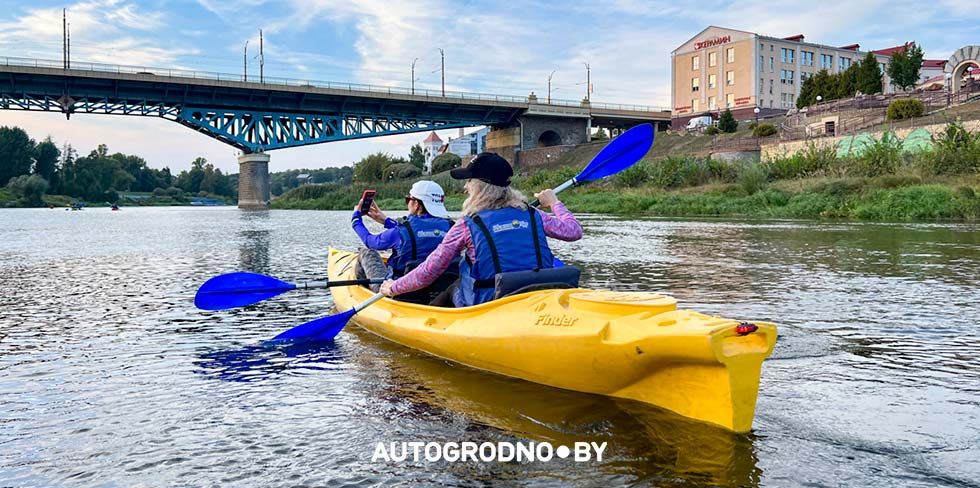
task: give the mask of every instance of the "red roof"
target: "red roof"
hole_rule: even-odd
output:
[[[880,55],[891,56],[907,49],[914,45],[914,42],[909,42],[902,45],[878,50],[871,51],[875,54]]]
[[[441,138],[437,135],[435,131],[432,131],[423,142],[426,143],[436,142],[441,143],[443,142]]]
[[[798,34],[798,35],[782,38],[785,40],[798,42],[802,42],[804,39],[804,35],[802,34]]]
[[[947,61],[945,60],[932,60],[924,59],[922,63],[922,68],[943,68]]]
[[[845,45],[847,46],[841,46],[840,49],[843,49],[857,51],[860,47],[860,45],[855,43],[856,44]]]

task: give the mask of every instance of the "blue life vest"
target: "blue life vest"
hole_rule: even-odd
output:
[[[413,214],[398,220],[398,229],[400,237],[400,242],[388,260],[388,265],[393,277],[399,277],[405,274],[407,265],[414,262],[420,262],[426,259],[442,241],[453,224],[452,220],[429,216],[420,217]]]
[[[460,284],[454,296],[454,302],[457,307],[470,306],[490,301],[494,297],[495,278],[498,273],[533,270],[553,267],[553,256],[548,245],[541,216],[536,210],[530,207],[525,209],[507,208],[481,211],[470,217],[465,218],[475,250],[476,262],[471,263],[467,257],[460,265]]]

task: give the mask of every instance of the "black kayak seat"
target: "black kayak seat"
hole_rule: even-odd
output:
[[[549,268],[534,270],[500,273],[495,276],[495,285],[494,300],[508,296],[548,289],[566,289],[579,287],[580,270],[573,266],[564,266],[557,268]]]

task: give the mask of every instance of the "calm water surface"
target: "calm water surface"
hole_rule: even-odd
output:
[[[559,390],[473,371],[391,344],[351,326],[332,345],[267,349],[260,342],[291,326],[329,312],[332,304],[328,291],[295,292],[243,310],[206,313],[193,308],[193,291],[210,275],[248,269],[298,281],[324,279],[327,247],[355,247],[346,212],[241,212],[233,208],[126,208],[119,212],[93,208],[80,212],[41,209],[0,211],[0,486],[309,486],[446,484],[477,487],[489,484],[695,486],[980,486],[980,226],[973,224],[902,224],[625,220],[585,216],[586,237],[577,243],[554,245],[560,258],[583,268],[586,286],[664,292],[676,296],[684,307],[735,318],[772,320],[782,325],[775,353],[764,365],[754,432],[734,436],[644,405]],[[607,441],[607,457],[602,463],[454,464],[371,463],[377,441],[460,441],[464,440]]]

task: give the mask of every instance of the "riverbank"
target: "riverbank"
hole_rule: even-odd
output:
[[[156,196],[148,192],[132,193],[117,200],[117,204],[121,207],[133,207],[140,206],[144,207],[191,206],[200,205],[204,202],[211,205],[235,205],[234,201],[210,194],[206,197],[188,197]],[[0,208],[41,208],[50,206],[59,207],[70,207],[73,203],[82,202],[87,207],[108,207],[112,204],[102,201],[88,202],[65,195],[56,195],[44,194],[41,198],[41,204],[30,204],[21,196],[7,188],[0,187]],[[193,203],[196,199],[202,203]]]
[[[908,174],[899,174],[871,177],[806,177],[769,181],[764,174],[753,176],[748,170],[732,182],[709,181],[705,184],[676,188],[663,188],[654,181],[631,182],[629,178],[640,178],[628,173],[612,180],[562,193],[561,199],[575,212],[641,216],[666,216],[679,217],[712,216],[762,218],[799,218],[810,219],[833,218],[879,221],[945,220],[980,221],[980,175],[922,177]],[[286,194],[272,202],[272,208],[288,209],[350,210],[355,206],[363,188],[359,186],[307,185]],[[530,196],[534,191],[556,186],[577,173],[575,169],[563,168],[515,178],[515,186]],[[410,181],[369,185],[378,191],[380,207],[388,209],[398,209],[404,206],[403,197],[410,186]],[[444,175],[436,175],[434,179],[447,190],[447,209],[458,211],[465,196],[461,191],[461,185]]]

